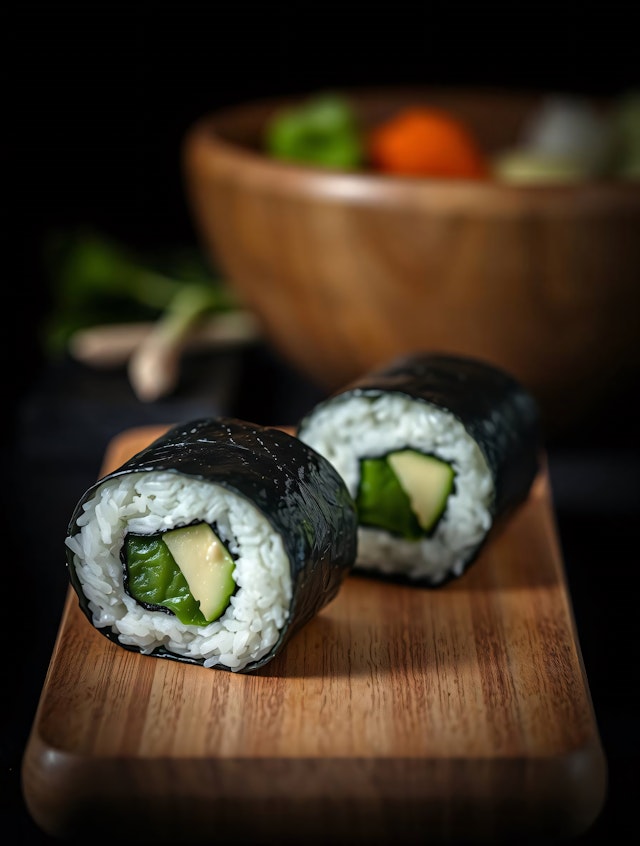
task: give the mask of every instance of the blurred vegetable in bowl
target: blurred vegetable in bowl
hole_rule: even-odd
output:
[[[552,96],[545,98],[522,128],[517,144],[513,148],[499,152],[494,161],[494,176],[503,181],[518,183],[562,182],[581,181],[592,179],[631,179],[640,177],[640,92],[631,91],[613,99],[607,107],[599,106],[586,98],[575,96]]]
[[[441,109],[414,106],[403,110],[385,122],[373,128],[369,135],[368,144],[371,163],[374,169],[384,173],[399,175],[481,179],[489,174],[485,157],[475,139],[463,123]]]
[[[640,177],[640,91],[632,89],[604,103],[576,95],[557,93],[546,95],[523,121],[511,144],[497,150],[483,149],[475,135],[461,118],[427,100],[416,100],[366,125],[358,119],[351,97],[345,94],[319,93],[276,111],[266,126],[264,150],[275,159],[354,172],[424,178],[486,178],[505,183],[524,184],[561,183],[601,179],[635,179]]]
[[[640,90],[631,90],[620,96],[617,100],[612,119],[617,139],[617,145],[614,153],[616,170],[622,178],[640,179]]]
[[[494,173],[497,178],[520,183],[547,180],[559,182],[582,180],[605,175],[612,170],[612,157],[615,141],[614,125],[610,115],[585,98],[574,96],[548,96],[531,114],[521,130],[519,139],[513,149],[500,152],[494,162]]]
[[[284,160],[344,169],[357,168],[363,163],[364,149],[354,114],[348,102],[342,97],[328,93],[319,95],[291,108],[283,109],[274,115],[267,128],[265,143],[272,157]]]
[[[52,306],[43,328],[43,348],[49,358],[82,348],[74,342],[81,336],[84,350],[89,348],[83,333],[99,327],[92,350],[91,363],[127,363],[132,386],[139,398],[145,401],[152,401],[172,391],[178,382],[181,353],[196,332],[203,338],[202,323],[212,317],[233,317],[233,332],[243,339],[253,336],[255,327],[246,314],[240,322],[238,304],[222,279],[214,273],[198,249],[188,247],[157,249],[150,255],[140,255],[112,239],[92,230],[79,230],[53,234],[46,245],[46,262],[50,278]],[[96,344],[105,346],[101,356],[96,351]],[[228,330],[217,334],[230,338]]]

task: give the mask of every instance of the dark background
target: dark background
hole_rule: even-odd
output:
[[[3,385],[6,397],[2,439],[3,462],[20,476],[22,409],[44,401],[41,380],[47,368],[38,333],[51,301],[50,283],[43,264],[43,240],[53,229],[88,224],[136,248],[196,242],[182,193],[180,143],[189,125],[207,111],[251,99],[347,86],[406,84],[471,85],[612,95],[639,85],[637,27],[629,4],[607,3],[588,11],[581,3],[368,3],[277,4],[276,3],[6,4],[3,12],[2,199],[4,278]],[[628,459],[635,448],[638,417],[625,394],[619,406],[550,445],[560,529],[582,648],[610,768],[610,798],[601,820],[580,842],[622,842],[630,830],[638,763],[637,694],[631,695],[638,665],[633,576],[636,567],[637,465]],[[2,697],[6,707],[2,771],[2,819],[17,826],[19,844],[53,842],[35,829],[22,806],[19,785],[20,760],[53,644],[63,597],[60,574],[21,575],[29,559],[21,552],[6,562],[21,589],[52,590],[52,615],[34,626],[28,661],[12,652],[16,669]],[[290,418],[282,394],[272,395],[270,408],[240,410],[265,415],[263,422]],[[103,454],[97,450],[94,461],[69,480],[77,495],[92,479]],[[62,535],[43,530],[28,541],[55,550]],[[71,452],[70,435],[52,412],[52,428],[57,421],[59,453]],[[266,350],[257,365],[265,375],[282,372]],[[36,454],[32,461],[39,491],[57,497],[37,475],[42,459]],[[24,597],[10,603],[20,625],[26,615]],[[11,525],[11,492],[4,485],[3,510]],[[600,454],[603,438],[620,446],[620,452]],[[306,390],[293,373],[283,384]]]
[[[180,141],[192,121],[212,109],[250,99],[336,87],[397,84],[474,85],[614,95],[639,82],[638,49],[632,7],[622,3],[598,4],[594,11],[579,3],[345,3],[70,3],[4,4],[4,79],[2,147],[6,192],[4,237],[11,273],[5,284],[18,319],[12,328],[29,369],[15,385],[21,392],[40,361],[33,329],[48,307],[48,282],[42,268],[42,237],[53,228],[88,223],[134,246],[193,241],[194,235],[183,197],[180,167]]]

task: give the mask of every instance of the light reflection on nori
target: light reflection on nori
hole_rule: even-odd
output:
[[[526,499],[540,467],[541,447],[541,429],[539,408],[535,399],[517,379],[503,369],[481,359],[435,352],[424,352],[399,357],[388,364],[363,375],[321,402],[300,421],[296,431],[301,438],[313,415],[323,408],[359,396],[375,398],[394,393],[405,396],[418,403],[427,403],[451,414],[459,421],[483,453],[492,477],[494,492],[490,508],[492,527],[465,566],[475,561],[498,523]],[[384,580],[404,583],[419,584],[421,580],[403,575],[387,574]],[[456,576],[451,574],[436,586],[442,586]],[[366,575],[366,571],[359,569],[357,575]],[[383,575],[374,570],[373,574],[378,578]],[[433,586],[427,579],[424,586]]]
[[[204,418],[174,427],[115,470],[97,481],[80,498],[70,520],[67,535],[75,535],[82,507],[106,481],[122,475],[143,472],[172,472],[219,485],[248,500],[262,513],[282,539],[290,563],[292,594],[289,617],[277,641],[268,654],[244,667],[241,673],[257,669],[279,654],[288,640],[334,598],[355,561],[357,542],[357,519],[355,506],[342,479],[329,462],[295,437],[279,430],[229,418]],[[76,573],[71,551],[67,547],[67,564],[71,583],[78,595],[81,610],[92,622],[92,615]],[[192,664],[204,663],[160,648],[153,655]],[[141,651],[134,646],[120,643],[116,634],[109,628],[97,629],[113,642],[131,651]],[[229,669],[219,663],[215,669]]]

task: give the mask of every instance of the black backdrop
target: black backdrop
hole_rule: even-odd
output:
[[[41,260],[42,236],[53,227],[88,223],[134,245],[190,241],[194,238],[183,197],[179,162],[180,142],[188,125],[207,110],[257,97],[299,93],[333,87],[404,83],[495,86],[614,95],[639,81],[632,4],[608,3],[589,11],[583,3],[419,2],[412,3],[160,3],[5,3],[3,51],[4,77],[2,148],[5,186],[5,289],[11,296],[13,338],[22,353],[23,367],[15,391],[25,390],[40,361],[35,329],[48,305],[48,287]]]

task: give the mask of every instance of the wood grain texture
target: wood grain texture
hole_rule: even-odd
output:
[[[526,502],[461,579],[435,590],[396,585],[360,576],[349,577],[337,597],[292,640],[285,651],[254,675],[238,675],[135,654],[113,644],[88,624],[70,590],[23,762],[23,792],[32,817],[47,832],[66,839],[136,837],[147,842],[195,842],[221,838],[243,843],[374,843],[548,841],[583,833],[600,812],[606,789],[606,766],[580,652],[558,544],[547,475],[543,471]],[[125,432],[113,441],[104,460],[104,472],[114,469],[163,430],[144,428]]]

